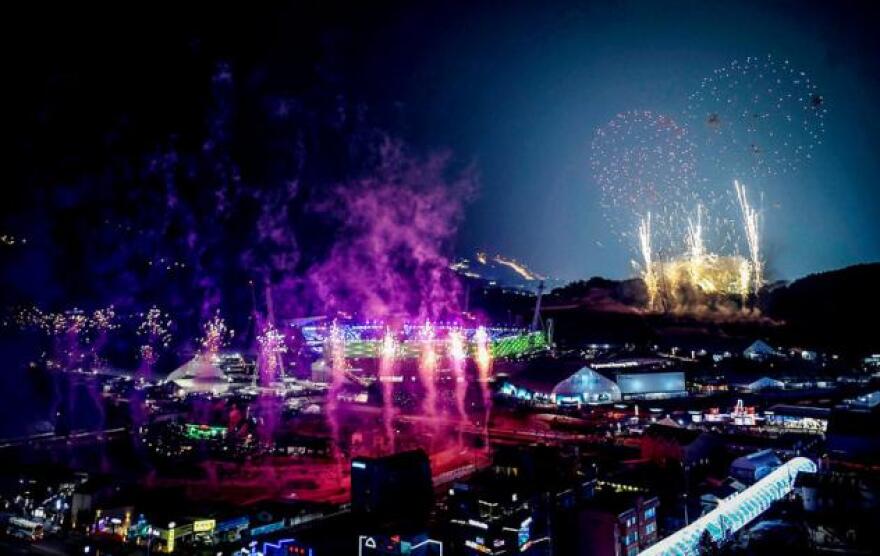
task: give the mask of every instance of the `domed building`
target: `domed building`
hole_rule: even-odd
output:
[[[546,405],[556,405],[609,404],[623,401],[661,399],[687,396],[684,371],[674,369],[674,362],[656,358],[630,358],[601,362],[592,361],[586,367],[583,361],[563,361],[548,359],[535,361],[527,368],[514,374],[498,374],[498,395],[519,404]]]
[[[615,402],[621,400],[621,390],[615,382],[588,367],[583,367],[575,373],[557,384],[552,390],[551,397],[557,404],[594,404]]]

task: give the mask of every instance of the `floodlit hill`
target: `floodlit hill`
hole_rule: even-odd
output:
[[[561,284],[559,280],[537,273],[522,262],[499,254],[491,255],[484,252],[476,252],[473,257],[461,258],[451,265],[451,268],[461,275],[470,279],[483,281],[491,285],[506,289],[532,292],[536,290],[542,280],[548,289]]]

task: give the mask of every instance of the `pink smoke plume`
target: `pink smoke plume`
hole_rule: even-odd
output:
[[[450,168],[450,156],[445,152],[421,158],[406,153],[399,142],[385,140],[380,149],[380,163],[373,175],[336,187],[333,202],[323,208],[330,211],[342,221],[342,231],[328,258],[311,269],[309,279],[318,297],[329,310],[359,312],[372,318],[402,315],[418,319],[434,319],[459,314],[462,287],[449,267],[449,253],[463,215],[464,203],[474,194],[476,179],[471,168],[455,174]]]
[[[391,451],[394,452],[395,438],[393,423],[395,412],[393,401],[394,389],[394,381],[395,361],[398,349],[392,331],[387,329],[383,341],[382,351],[379,370],[379,378],[382,388],[383,414],[383,425],[387,441]]]

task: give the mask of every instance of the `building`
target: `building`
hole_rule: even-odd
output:
[[[641,452],[642,458],[651,460],[661,465],[678,464],[686,468],[691,468],[707,465],[719,446],[718,438],[713,434],[693,429],[689,429],[658,424],[652,424],[646,429],[641,441]]]
[[[781,466],[782,462],[772,450],[766,449],[744,456],[737,458],[731,463],[730,470],[730,475],[746,484],[753,484],[767,475],[774,470]]]
[[[851,409],[858,410],[872,410],[880,406],[880,391],[874,391],[869,393],[863,394],[843,401],[844,405]]]
[[[222,394],[227,392],[231,382],[224,372],[214,361],[210,361],[200,356],[196,356],[186,363],[170,373],[166,379],[167,383],[173,384],[182,394],[195,393],[201,393]]]
[[[224,352],[217,354],[214,360],[216,366],[220,368],[230,380],[241,382],[254,380],[255,364],[253,361],[247,361],[241,353],[233,352]]]
[[[738,385],[738,389],[745,392],[759,392],[766,391],[781,390],[785,388],[785,382],[765,376],[746,384]]]
[[[873,355],[863,358],[863,364],[864,368],[868,370],[880,370],[880,354],[871,354]]]
[[[578,542],[576,546],[568,547],[564,554],[606,556],[633,556],[657,542],[657,510],[659,503],[658,497],[646,497],[638,494],[614,492],[609,490],[601,490],[578,514]]]
[[[726,377],[722,376],[704,376],[702,377],[697,377],[691,380],[691,387],[694,393],[704,395],[708,395],[729,391],[729,383]]]
[[[668,362],[660,359],[636,359],[594,364],[582,367],[573,373],[563,367],[550,367],[530,370],[515,376],[503,378],[498,393],[509,399],[532,404],[550,404],[558,406],[573,406],[616,403],[622,400],[661,399],[687,395],[684,373],[668,369]]]
[[[314,556],[315,552],[310,546],[296,539],[290,538],[284,538],[276,541],[266,541],[262,542],[262,550],[259,552],[264,556]]]
[[[830,408],[777,404],[764,412],[766,425],[796,431],[822,433],[827,429],[828,421],[831,412]]]
[[[755,361],[764,361],[772,357],[778,356],[780,354],[768,344],[761,340],[757,340],[743,351],[743,357]]]
[[[638,357],[621,359],[592,364],[593,368],[614,377],[614,380],[619,388],[623,399],[662,399],[676,397],[683,397],[687,395],[684,373],[673,367],[677,364],[670,359],[655,357]]]
[[[440,540],[429,538],[424,532],[415,534],[369,535],[358,535],[358,548],[356,554],[360,556],[434,556],[443,554],[444,543]]]
[[[576,455],[546,446],[502,446],[495,452],[492,466],[464,481],[455,483],[445,501],[449,512],[449,537],[451,553],[472,555],[491,554],[542,556],[551,554],[569,554],[560,544],[565,531],[572,537],[580,534],[579,528],[571,522],[577,508],[592,497],[595,480],[584,473]]]
[[[550,545],[540,499],[534,494],[515,488],[509,488],[510,481],[480,479],[466,483],[457,483],[450,489],[447,503],[449,510],[449,542],[455,553],[471,556],[512,554],[550,555]]]
[[[655,399],[661,399],[687,396],[684,373],[680,371],[663,371],[659,372],[617,372],[616,381],[624,400]]]
[[[557,405],[572,405],[606,403],[620,401],[622,397],[621,388],[611,380],[588,367],[583,367],[571,376],[560,382],[552,389],[551,396]]]
[[[711,487],[700,496],[700,500],[702,508],[702,516],[714,510],[726,499],[745,490],[748,486],[733,478],[729,477],[719,484]]]
[[[405,526],[421,524],[427,517],[433,504],[433,486],[429,459],[426,453],[419,449],[377,458],[357,457],[351,461],[351,489],[352,511],[363,517],[365,522],[378,525],[387,524]]]

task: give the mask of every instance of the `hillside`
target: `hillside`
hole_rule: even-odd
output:
[[[685,315],[649,314],[642,311],[646,294],[640,279],[617,281],[597,277],[568,284],[545,295],[542,304],[542,319],[554,319],[558,340],[564,343],[586,341],[645,343],[649,342],[704,343],[723,342],[740,338],[766,338],[788,345],[798,345],[857,354],[880,350],[880,263],[854,266],[804,277],[789,283],[778,283],[765,289],[759,301],[760,317],[743,318],[741,314],[726,307],[709,309]],[[534,297],[508,293],[485,285],[481,288],[472,287],[472,305],[494,319],[505,322],[528,323],[534,306]]]

